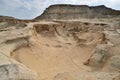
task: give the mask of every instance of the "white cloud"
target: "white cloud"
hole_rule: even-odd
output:
[[[14,16],[18,18],[32,18],[36,16],[41,14],[45,8],[52,4],[71,4],[84,5],[88,5],[92,6],[96,5],[94,6],[99,5],[105,5],[112,8],[116,9],[120,9],[119,4],[120,6],[120,0],[0,0],[0,15],[3,15]]]

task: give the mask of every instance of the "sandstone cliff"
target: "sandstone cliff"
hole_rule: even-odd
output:
[[[34,19],[38,20],[42,19],[44,20],[63,19],[67,20],[70,19],[74,19],[89,18],[87,19],[92,18],[102,18],[117,17],[119,14],[120,16],[120,11],[114,10],[110,8],[105,7],[107,6],[102,5],[98,6],[94,6],[80,5],[64,5],[60,4],[62,5],[52,5],[47,8],[42,15],[39,16]]]

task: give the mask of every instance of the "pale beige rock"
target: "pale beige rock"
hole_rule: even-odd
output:
[[[113,10],[104,6],[93,7],[85,6],[81,6],[83,8],[80,8],[80,6],[75,6],[72,9],[72,6],[68,4],[66,9],[66,5],[62,5],[62,9],[59,4],[58,6],[51,6],[51,8],[48,8],[46,12],[40,17],[38,17],[34,20],[39,22],[31,22],[31,20],[25,21],[27,20],[19,20],[9,17],[4,19],[4,17],[0,17],[0,22],[2,22],[0,25],[0,80],[120,80],[120,75],[119,71],[120,63],[119,65],[120,44],[119,21],[120,21],[119,14],[120,16],[120,11]],[[4,27],[4,26],[8,26],[10,25],[5,23],[12,23],[12,26],[8,27]],[[24,24],[24,22],[29,22],[31,23]],[[118,17],[112,17],[114,16],[112,15],[116,16]],[[48,21],[47,22],[48,19],[52,19]],[[97,13],[95,12],[98,11]],[[40,20],[42,19],[43,21]]]
[[[18,65],[18,62],[17,64],[15,60],[11,59],[11,55],[13,51],[20,48],[21,47],[26,46],[28,45],[28,41],[27,41],[29,34],[27,34],[25,30],[29,31],[28,30],[30,29],[22,29],[20,30],[13,30],[11,33],[11,31],[3,32],[0,33],[1,37],[0,35],[1,39],[0,48],[0,80],[36,80],[37,76],[37,74],[33,71],[32,71],[25,66],[20,63]],[[16,32],[16,31],[17,31],[17,35]]]
[[[12,64],[1,65],[0,68],[0,80],[35,80],[37,76],[37,74],[33,72],[24,66],[23,66],[19,64],[18,64],[10,63]]]
[[[120,74],[118,73],[112,73],[98,72],[91,72],[87,73],[89,72],[84,73],[84,71],[81,75],[81,73],[76,75],[71,73],[59,73],[55,76],[53,80],[119,80],[120,78]]]

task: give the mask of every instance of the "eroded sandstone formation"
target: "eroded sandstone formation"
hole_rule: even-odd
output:
[[[107,6],[102,5],[98,6],[94,6],[80,5],[70,5],[64,4],[66,5],[59,4],[61,5],[52,5],[45,10],[42,15],[39,16],[34,19],[37,20],[41,20],[39,19],[46,20],[52,20],[56,19],[61,20],[59,19],[64,20],[68,20],[77,19],[86,18],[84,19],[88,18],[86,19],[101,18],[107,18],[116,17],[120,16],[120,11],[114,10],[110,8],[105,7]]]
[[[113,10],[104,6],[93,7],[83,6],[57,5],[53,5],[48,8],[45,13],[44,13],[39,17],[36,18],[37,22],[33,22],[25,23],[27,27],[22,27],[12,26],[6,29],[6,27],[0,26],[0,28],[4,31],[0,31],[0,80],[120,80],[120,25],[120,19],[118,15],[120,15],[120,11]],[[80,11],[83,10],[82,16],[87,16],[82,19],[81,18],[81,14],[80,16],[74,13],[78,11],[78,14]],[[102,10],[97,16],[96,14],[98,10]],[[54,14],[54,13],[60,14],[57,18]],[[84,14],[83,15],[84,11],[89,13]],[[69,16],[64,17],[65,14]],[[52,15],[51,18],[47,16]],[[92,15],[89,14],[91,11]],[[77,17],[73,16],[75,15],[79,17]],[[69,8],[69,10],[65,10]],[[75,11],[72,9],[76,9]],[[71,20],[71,18],[73,19],[75,20]],[[69,13],[70,15],[67,14]],[[44,22],[43,20],[44,17]],[[65,20],[60,20],[63,19]]]

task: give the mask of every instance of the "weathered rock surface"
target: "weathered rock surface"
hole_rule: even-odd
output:
[[[111,70],[109,71],[117,72],[115,71],[120,72],[120,55],[115,55],[117,56],[112,56],[110,59],[109,63],[108,64],[108,68]]]
[[[39,17],[38,17],[34,20],[38,20],[38,22],[34,22],[26,23],[21,24],[21,21],[17,20],[17,21],[10,17],[9,19],[7,16],[7,19],[3,17],[0,20],[0,29],[3,31],[0,31],[0,80],[120,80],[120,33],[119,28],[120,30],[120,24],[119,26],[120,21],[119,14],[120,16],[120,11],[113,10],[104,6],[91,7],[87,6],[62,5],[52,5]],[[15,21],[15,25],[11,25],[10,26],[9,21],[14,23]],[[41,21],[44,19],[46,21]],[[52,21],[47,21],[47,20],[51,20]],[[83,18],[85,19],[80,19]],[[75,20],[70,20],[73,19]]]
[[[120,11],[114,10],[110,8],[107,8],[107,7],[103,5],[99,6],[95,6],[94,8],[94,6],[80,5],[64,5],[60,4],[62,5],[52,5],[45,10],[43,14],[35,18],[35,20],[41,20],[39,19],[46,20],[55,20],[53,19],[61,20],[59,19],[66,20],[76,19],[87,18],[87,19],[94,18],[105,18],[116,17],[120,15]]]
[[[53,80],[119,80],[120,78],[120,74],[118,73],[113,73],[99,72],[91,72],[93,73],[89,72],[85,73],[84,72],[81,74],[77,74],[77,75],[65,72],[66,73],[60,73],[55,76]]]
[[[95,67],[99,68],[100,67],[101,68],[105,63],[110,56],[111,55],[109,51],[110,47],[109,45],[103,44],[98,44],[90,57],[87,61],[86,64],[93,66],[91,67]]]
[[[15,29],[11,31],[5,31],[4,33],[4,31],[0,33],[0,39],[1,37],[0,44],[0,80],[36,80],[37,76],[37,74],[33,71],[32,71],[28,68],[22,64],[17,62],[11,58],[11,55],[13,51],[20,48],[21,47],[26,46],[28,45],[28,41],[27,40],[29,36],[27,33],[28,31],[28,29],[21,29],[17,30],[17,28],[15,31]]]
[[[16,64],[12,63],[14,64],[10,64],[2,65],[0,67],[0,80],[35,80],[37,76],[37,74],[33,72],[29,69],[24,66],[19,64]]]

